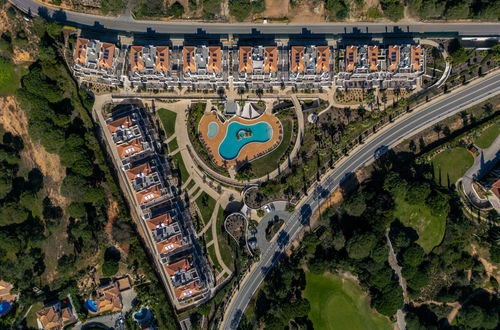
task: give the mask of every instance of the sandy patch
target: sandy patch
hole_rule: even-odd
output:
[[[312,1],[307,0],[300,3],[296,5],[288,11],[288,17],[291,22],[298,23],[316,23],[325,21],[325,11],[323,2],[319,2],[316,4]]]
[[[289,9],[289,4],[290,0],[265,0],[265,10],[261,15],[266,18],[281,18],[288,17]]]
[[[65,176],[66,170],[60,163],[59,156],[49,153],[39,144],[32,141],[28,133],[28,120],[25,112],[19,108],[13,97],[0,98],[0,123],[5,130],[22,137],[25,147],[21,154],[23,159],[29,167],[38,167],[44,176],[44,187],[49,198],[64,209],[69,203],[67,199],[60,194],[60,187]]]

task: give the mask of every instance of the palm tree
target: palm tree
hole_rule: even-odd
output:
[[[486,103],[483,107],[483,109],[486,113],[488,116],[492,114],[493,110],[493,105],[490,103]]]
[[[442,126],[439,124],[435,124],[433,128],[433,129],[438,135],[438,139],[440,138],[440,134],[442,131]]]

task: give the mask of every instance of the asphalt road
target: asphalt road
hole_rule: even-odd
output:
[[[403,139],[411,136],[420,130],[433,124],[465,108],[466,106],[500,93],[500,73],[460,90],[418,111],[413,113],[384,130],[379,132],[377,136],[367,142],[354,152],[327,177],[323,180],[315,191],[319,191],[319,194],[315,193],[311,194],[286,222],[286,226],[278,235],[278,239],[268,246],[267,251],[263,251],[259,263],[245,282],[242,282],[238,294],[233,298],[233,302],[225,316],[224,329],[235,329],[243,313],[254,294],[275,262],[281,257],[282,252],[308,222],[309,217],[316,210],[322,199],[326,198],[337,188],[344,178],[349,177],[357,170],[375,159],[375,155],[379,155],[383,152],[394,146]]]
[[[82,28],[95,28],[101,30],[156,34],[189,34],[204,33],[217,35],[234,34],[266,34],[279,35],[296,34],[307,35],[307,32],[314,34],[351,34],[358,37],[365,33],[377,35],[391,33],[405,34],[410,33],[418,34],[425,33],[440,35],[448,34],[466,36],[500,36],[500,23],[414,23],[410,24],[360,23],[347,23],[293,24],[274,23],[270,24],[254,23],[207,23],[186,21],[182,22],[138,21],[129,16],[109,17],[60,10],[40,4],[35,0],[8,0],[20,9],[32,15],[38,15],[51,18],[62,23]]]

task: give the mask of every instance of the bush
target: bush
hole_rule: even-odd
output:
[[[177,18],[182,17],[185,11],[183,6],[178,2],[176,0],[169,9],[169,14],[172,16]]]
[[[13,64],[7,59],[3,57],[0,57],[0,95],[13,94],[17,89],[19,80],[14,68]]]

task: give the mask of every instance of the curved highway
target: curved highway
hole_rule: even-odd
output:
[[[482,36],[500,36],[500,23],[413,23],[409,24],[379,23],[337,23],[301,24],[291,23],[287,24],[279,23],[266,24],[252,23],[210,23],[186,21],[182,22],[146,21],[138,21],[129,16],[112,17],[86,14],[54,8],[40,3],[35,0],[8,0],[23,11],[31,15],[37,15],[52,19],[61,23],[82,28],[92,28],[100,30],[155,34],[195,34],[200,32],[218,35],[223,34],[254,34],[258,33],[267,34],[303,34],[307,31],[313,34],[366,34],[373,34],[377,35],[390,33],[401,34],[411,33],[416,34],[427,33],[439,35]]]
[[[301,203],[297,209],[286,222],[284,229],[278,234],[278,238],[262,254],[258,264],[240,285],[240,289],[232,299],[223,321],[224,329],[236,329],[242,315],[253,295],[259,287],[268,272],[280,257],[282,252],[308,222],[309,218],[317,208],[323,198],[327,198],[329,194],[337,188],[344,178],[348,177],[357,170],[375,159],[375,155],[387,150],[403,139],[411,136],[420,130],[433,124],[463,109],[467,106],[473,104],[500,93],[500,73],[494,75],[456,92],[450,94],[436,102],[418,111],[414,112],[378,133],[362,145],[326,177],[315,190],[321,192],[311,194]]]

